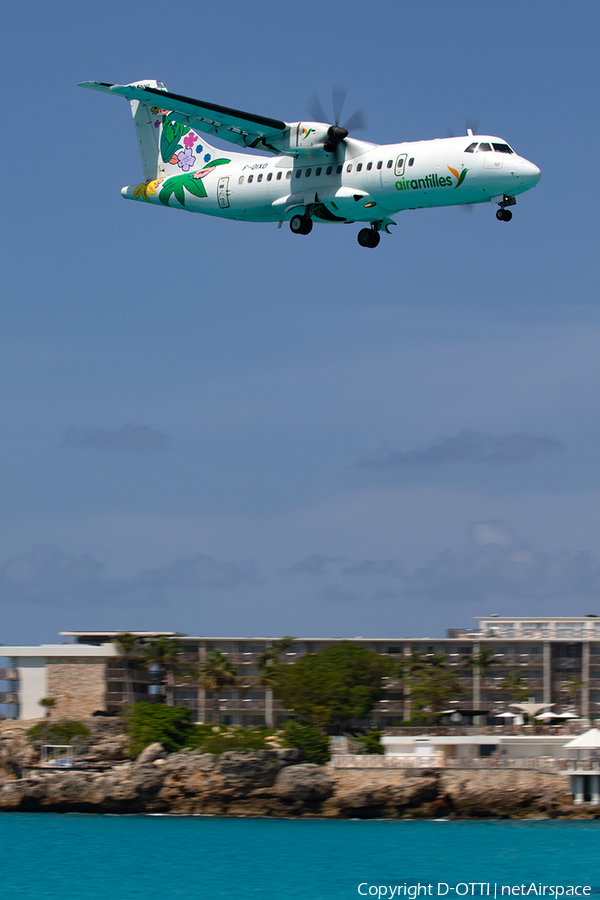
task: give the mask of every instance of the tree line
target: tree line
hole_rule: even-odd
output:
[[[416,725],[435,721],[450,702],[461,700],[467,693],[460,680],[461,670],[449,665],[449,658],[443,653],[413,653],[400,659],[378,653],[354,642],[340,642],[318,652],[307,653],[291,664],[281,658],[296,642],[292,636],[284,636],[265,648],[257,658],[258,675],[244,678],[245,688],[261,687],[271,690],[284,706],[300,719],[331,733],[351,730],[364,724],[377,704],[385,695],[385,687],[398,685],[410,707],[410,721]],[[126,690],[129,703],[133,697],[131,675],[131,666],[155,666],[165,684],[169,672],[181,683],[199,683],[212,694],[213,722],[219,725],[221,696],[225,689],[243,685],[238,670],[228,654],[216,649],[209,651],[203,661],[192,664],[186,659],[182,643],[176,638],[160,636],[145,640],[124,631],[115,637],[114,642],[128,677]],[[478,672],[483,676],[499,664],[492,648],[483,647],[478,654],[462,656],[461,664],[462,674]],[[515,701],[526,699],[531,692],[524,674],[514,669],[496,685]]]

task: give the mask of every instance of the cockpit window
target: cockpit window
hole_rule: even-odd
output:
[[[513,153],[512,149],[507,144],[503,143],[493,143],[493,148],[495,152],[501,153],[505,153],[509,154]]]
[[[473,153],[475,149],[477,146],[477,142],[473,142],[466,148],[465,152]]]
[[[488,143],[480,143],[479,148],[479,152],[491,151],[492,149],[490,144]]]

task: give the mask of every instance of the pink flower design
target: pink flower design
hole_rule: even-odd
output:
[[[185,172],[189,171],[192,167],[196,159],[196,158],[192,153],[191,149],[187,148],[185,150],[181,150],[176,154],[178,162],[178,166]]]
[[[191,149],[197,141],[197,137],[194,132],[189,132],[184,138],[184,147]]]

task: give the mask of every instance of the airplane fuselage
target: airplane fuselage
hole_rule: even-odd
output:
[[[200,175],[207,196],[198,196],[185,190],[185,183],[200,173],[174,175],[154,180],[149,190],[143,186],[123,188],[122,195],[130,199],[138,199],[226,218],[257,222],[274,222],[287,220],[308,210],[318,222],[381,222],[404,210],[491,202],[500,203],[505,198],[513,198],[534,186],[541,176],[538,167],[513,152],[507,143],[496,136],[468,136],[382,145],[347,139],[342,153],[304,152],[295,157],[288,155],[270,157],[223,151],[224,163]],[[167,199],[163,190],[168,181],[172,188],[178,178],[182,184],[182,204],[173,189]]]

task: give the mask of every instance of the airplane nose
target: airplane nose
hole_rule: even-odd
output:
[[[527,185],[530,188],[536,185],[539,181],[541,177],[541,171],[536,165],[522,158],[520,169],[520,175]]]

